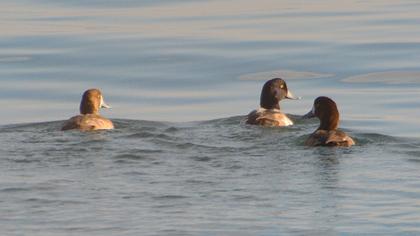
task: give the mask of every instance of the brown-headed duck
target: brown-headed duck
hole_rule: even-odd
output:
[[[308,118],[317,117],[320,121],[320,125],[316,131],[309,136],[304,145],[311,146],[338,146],[349,147],[355,144],[354,140],[342,131],[338,130],[339,118],[339,114],[336,103],[330,98],[321,96],[315,99],[312,110],[310,112],[303,116],[303,118]]]
[[[80,115],[75,116],[66,121],[62,128],[64,130],[77,129],[83,131],[99,130],[108,129],[113,129],[114,127],[112,121],[103,117],[99,114],[99,108],[111,108],[104,101],[101,91],[97,89],[90,89],[84,92],[80,105]]]
[[[279,102],[283,99],[300,99],[294,97],[292,93],[288,89],[286,83],[283,79],[279,78],[275,78],[266,82],[263,87],[261,92],[260,101],[260,109],[255,110],[248,114],[246,122],[247,124],[267,126],[288,126],[293,125],[293,122],[283,113],[280,110]]]

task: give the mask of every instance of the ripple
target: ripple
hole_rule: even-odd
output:
[[[119,159],[137,160],[143,160],[150,159],[149,157],[141,156],[142,155],[128,154],[119,154],[121,155],[117,155],[112,158]]]
[[[154,133],[148,132],[138,132],[140,133],[131,134],[124,137],[127,138],[134,139],[145,138],[154,137],[155,135]]]
[[[354,136],[359,145],[365,145],[375,143],[389,143],[402,141],[399,138],[387,135],[380,134],[376,133],[356,133]]]
[[[179,195],[163,195],[161,196],[157,196],[153,197],[153,199],[158,200],[169,200],[184,199],[188,198],[187,196]]]
[[[136,171],[131,171],[124,173],[125,175],[132,176],[139,176],[148,175],[144,172]]]
[[[30,191],[32,190],[28,188],[14,187],[7,187],[9,188],[4,188],[0,190],[2,192],[21,192],[26,191]]]
[[[132,134],[125,136],[126,138],[135,139],[155,138],[156,139],[173,139],[172,136],[166,135],[168,134],[160,133],[149,132],[147,131],[143,131],[141,132],[140,132]]]
[[[208,162],[212,160],[213,158],[206,156],[194,156],[190,157],[192,160],[202,162]]]
[[[163,153],[163,150],[151,149],[137,149],[133,150],[133,152],[137,152],[145,154],[150,154],[159,153]]]
[[[26,202],[28,202],[42,205],[57,204],[55,205],[72,204],[78,205],[80,204],[84,204],[84,202],[83,201],[69,200],[59,200],[55,199],[39,198],[36,197],[32,198],[25,199]]]
[[[237,125],[247,117],[245,116],[233,116],[231,117],[221,118],[208,120],[197,122],[198,124],[203,125],[211,124],[212,125]]]
[[[203,180],[191,179],[190,179],[185,181],[185,182],[189,184],[200,185],[212,185],[216,183],[212,181]]]
[[[349,77],[342,80],[343,82],[352,83],[376,83],[391,84],[389,85],[396,84],[420,84],[420,71],[390,71],[386,72],[378,72],[365,74],[354,76]]]
[[[29,163],[27,164],[32,163],[39,163],[42,161],[39,159],[28,159],[24,158],[26,159],[8,159],[11,161],[17,163],[22,163],[24,164]]]
[[[173,133],[178,131],[181,130],[175,127],[171,127],[166,129],[165,128],[165,132],[168,132]]]
[[[0,63],[5,63],[22,62],[31,60],[31,57],[27,56],[8,56],[6,57],[0,57]]]
[[[414,162],[412,163],[420,164],[420,159],[416,158],[411,158],[407,160],[410,162]],[[420,156],[420,151],[416,151],[418,152],[409,152],[406,154],[411,155],[416,157]]]
[[[295,71],[291,70],[278,70],[274,71],[271,71],[255,73],[242,75],[238,78],[241,80],[247,80],[251,81],[260,80],[265,80],[278,77],[286,79],[313,79],[331,77],[334,75],[332,74],[321,73],[311,72]]]

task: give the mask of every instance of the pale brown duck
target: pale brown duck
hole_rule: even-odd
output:
[[[83,131],[100,130],[113,129],[114,127],[112,121],[106,118],[102,117],[99,113],[99,108],[110,108],[110,106],[105,103],[101,91],[98,89],[90,89],[84,92],[80,105],[80,115],[75,116],[66,121],[62,128],[64,130],[77,129]]]

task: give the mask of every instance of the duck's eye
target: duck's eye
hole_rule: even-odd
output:
[[[284,85],[280,85],[280,88],[283,89],[284,87]]]

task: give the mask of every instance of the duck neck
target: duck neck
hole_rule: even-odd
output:
[[[273,96],[269,96],[262,94],[260,100],[260,106],[265,109],[276,109],[280,110],[279,100],[278,100],[274,97]]]
[[[276,105],[261,105],[262,108],[270,110],[271,109],[275,109],[280,110],[280,108],[279,104],[274,104]]]
[[[91,114],[98,115],[99,113],[99,109],[95,104],[90,101],[85,101],[87,102],[82,102],[80,106],[80,113],[84,115]]]
[[[339,121],[339,117],[338,113],[337,113],[322,117],[320,120],[321,121],[318,130],[336,130],[338,127]]]

